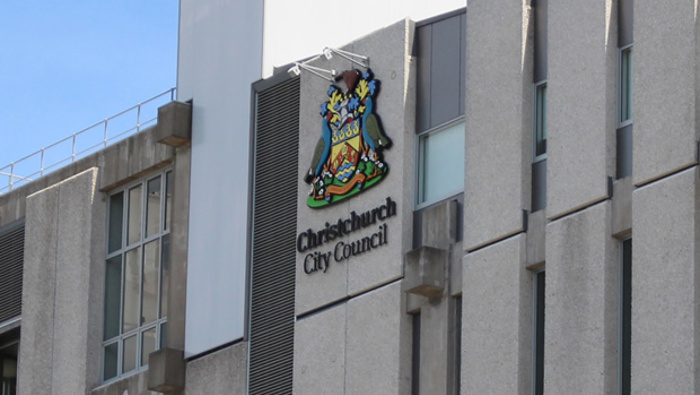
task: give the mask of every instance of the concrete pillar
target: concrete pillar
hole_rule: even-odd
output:
[[[20,346],[18,388],[21,394],[84,394],[99,383],[101,350],[104,268],[105,201],[97,190],[98,168],[91,168],[53,186],[31,195],[27,199],[25,255],[21,344],[28,344],[27,348]]]
[[[526,244],[525,235],[519,235],[464,256],[463,290],[461,388],[464,394],[505,394],[528,393],[531,385],[531,342],[532,310],[531,301],[532,277],[530,272],[525,269]]]
[[[470,0],[467,16],[466,48],[466,108],[465,115],[466,131],[464,217],[464,249],[470,250],[524,230],[522,208],[529,207],[529,186],[532,87],[532,38],[530,0],[514,2],[506,0]]]
[[[618,331],[617,278],[616,240],[611,237],[611,202],[605,202],[548,224],[546,228],[547,245],[546,252],[545,321],[545,356],[544,391],[549,394],[608,394],[615,393],[617,381],[617,345]]]
[[[547,214],[548,218],[555,218],[590,204],[607,198],[609,176],[615,175],[614,156],[615,149],[616,65],[616,38],[614,26],[613,0],[606,0],[591,3],[550,1],[548,5],[548,68],[547,91]]]
[[[634,128],[633,175],[635,184],[639,185],[690,165],[696,161],[696,142],[698,134],[696,127],[696,93],[698,81],[696,77],[697,30],[697,2],[693,0],[670,0],[658,2],[635,1],[634,5],[633,90],[633,114]]]
[[[698,221],[697,217],[698,201],[697,170],[691,169],[634,191],[633,198],[632,313],[632,393],[658,393],[689,394],[698,393],[697,367],[698,341],[698,268]]]

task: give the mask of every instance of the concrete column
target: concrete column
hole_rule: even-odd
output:
[[[529,191],[532,86],[532,17],[528,0],[516,2],[505,0],[470,0],[467,15],[466,47],[466,104],[465,117],[466,129],[464,217],[464,249],[470,250],[523,230],[522,208],[529,207]]]
[[[658,393],[689,394],[698,393],[697,369],[698,339],[698,269],[698,215],[697,170],[689,170],[634,191],[633,198],[632,327],[632,393]]]
[[[606,0],[594,2],[572,2],[550,1],[548,5],[548,39],[547,126],[548,133],[547,150],[547,217],[555,218],[600,200],[607,198],[608,178],[616,173],[614,164],[616,89],[616,41],[613,7],[616,2]]]
[[[545,356],[544,391],[549,394],[610,394],[616,391],[617,365],[616,341],[618,336],[617,313],[617,279],[616,240],[611,237],[611,202],[605,202],[575,214],[550,223],[546,227],[547,246],[546,253],[545,319]]]
[[[99,383],[101,350],[104,268],[105,201],[97,190],[98,168],[91,168],[51,187],[27,197],[25,262],[21,343],[30,346],[20,347],[18,387],[21,394],[79,394],[87,392]]]
[[[693,0],[669,0],[654,2],[638,1],[634,2],[633,93],[634,148],[633,155],[633,175],[635,184],[639,185],[695,163],[697,134],[696,127],[696,93],[697,87],[696,66],[697,2]]]
[[[528,393],[531,386],[531,375],[532,309],[531,302],[532,276],[524,267],[526,252],[525,235],[519,235],[464,256],[463,289],[461,387],[464,394],[505,394]]]

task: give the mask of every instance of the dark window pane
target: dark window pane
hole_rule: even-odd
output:
[[[155,350],[156,342],[156,327],[147,330],[142,333],[141,358],[141,366],[148,365],[149,354]]]
[[[121,254],[108,260],[106,264],[105,285],[104,320],[104,340],[106,340],[119,335],[119,328],[121,293],[122,263]]]
[[[123,355],[122,372],[126,373],[137,368],[136,362],[137,346],[137,340],[138,336],[134,335],[124,340],[123,350]]]
[[[168,311],[167,306],[168,302],[169,280],[169,271],[170,249],[170,234],[165,234],[162,239],[162,243],[161,280],[160,311],[160,317],[163,318],[167,316]]]
[[[113,378],[117,376],[118,358],[118,343],[113,343],[104,347],[104,363],[103,378],[105,381]]]
[[[148,181],[147,187],[147,196],[146,219],[147,217],[146,226],[146,237],[154,235],[160,232],[160,214],[161,192],[161,178],[160,176]]]
[[[139,319],[140,295],[140,290],[141,250],[141,246],[127,252],[126,256],[123,293],[124,297],[123,314],[123,333],[133,329],[140,325]]]
[[[165,224],[164,226],[165,230],[169,230],[171,221],[172,214],[172,205],[173,187],[172,170],[166,174],[166,187],[165,216]]]
[[[141,224],[142,198],[141,194],[142,186],[132,188],[129,192],[129,203],[128,226],[128,245],[141,240]]]
[[[123,191],[110,197],[109,212],[109,224],[108,247],[108,252],[112,252],[121,248],[122,242],[123,209],[124,199]]]

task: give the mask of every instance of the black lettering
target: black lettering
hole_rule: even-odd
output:
[[[386,204],[388,208],[388,215],[386,216],[390,217],[396,215],[396,210],[397,210],[396,206],[396,202],[395,202],[389,197],[387,197],[386,200]]]
[[[338,225],[336,224],[334,224],[330,226],[329,231],[329,239],[332,240],[333,240],[338,237]]]
[[[300,233],[297,240],[297,249],[300,253],[305,251],[309,249],[308,245],[303,245],[303,237],[308,235],[305,233]]]
[[[378,244],[374,241],[375,237],[379,238],[379,234],[377,233],[373,234],[372,233],[371,240],[371,247],[374,248],[378,247]]]
[[[375,208],[371,210],[372,216],[372,223],[376,223],[377,213],[378,209],[376,208]]]
[[[338,254],[339,250],[339,247],[341,247],[345,245],[342,241],[336,244],[333,255],[336,262],[339,262],[345,258],[343,256]],[[341,250],[342,252],[342,247]]]
[[[312,273],[317,269],[313,268],[309,269],[307,265],[310,257],[313,257],[313,254],[309,254],[305,257],[304,264],[304,271],[307,275]]]
[[[347,244],[346,243],[343,247],[343,256],[346,260],[347,259],[352,255],[352,249],[351,245]]]
[[[387,206],[383,205],[379,207],[378,214],[379,219],[383,221],[384,220],[387,218],[385,213],[383,212],[387,210]]]

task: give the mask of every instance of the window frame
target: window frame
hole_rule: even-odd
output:
[[[169,294],[170,287],[164,284],[164,240],[171,235],[172,218],[167,218],[168,205],[172,205],[172,200],[168,201],[168,185],[174,181],[172,168],[166,168],[109,192],[107,199],[105,245],[105,275],[103,292],[106,292],[107,274],[106,268],[109,261],[119,256],[121,266],[119,283],[118,334],[105,340],[105,319],[103,315],[100,363],[100,383],[105,384],[110,383],[143,371],[148,368],[148,363],[142,364],[143,341],[145,333],[155,329],[155,334],[153,351],[159,350],[165,337],[165,332],[167,325],[167,312],[163,315],[163,309],[167,304],[167,295],[163,295],[163,290],[166,286]],[[134,328],[124,331],[124,322],[126,257],[128,253],[135,250],[139,250],[139,270],[138,315],[139,324]],[[158,241],[158,256],[157,291],[155,319],[145,324],[140,322],[143,318],[144,300],[143,293],[146,246],[155,241]],[[148,186],[150,182],[159,178],[160,191],[158,231],[147,236],[148,214]],[[110,240],[111,198],[122,193],[121,234],[121,245],[110,253]],[[139,240],[130,243],[128,239],[129,225],[129,212],[131,200],[130,191],[141,186],[140,197],[141,210],[140,215]],[[136,335],[135,368],[123,372],[125,340]],[[116,375],[105,380],[106,347],[117,344]],[[103,303],[103,314],[105,314],[107,300],[105,296]]]
[[[429,200],[421,201],[421,196],[424,185],[423,179],[422,146],[421,141],[425,138],[435,135],[461,123],[464,127],[463,134],[464,141],[466,144],[466,120],[464,114],[451,120],[416,134],[414,140],[414,147],[416,147],[414,158],[415,191],[414,194],[414,211],[418,211],[450,198],[460,195],[464,192],[464,180],[462,180],[462,188],[454,192],[450,192]],[[462,160],[463,166],[465,160],[464,155],[467,148],[463,147],[462,150],[463,155]]]
[[[617,129],[621,129],[633,123],[633,117],[634,115],[632,97],[633,99],[633,74],[634,66],[633,43],[618,48],[617,51],[616,89],[616,119]],[[628,83],[627,108],[628,117],[623,120],[623,89],[622,85],[623,79],[623,74],[622,76],[624,53],[628,52],[630,61],[628,67],[628,71],[629,79]]]
[[[533,84],[533,106],[532,117],[533,115],[532,124],[532,163],[536,163],[547,159],[547,152],[546,143],[548,139],[547,124],[547,79],[544,79]],[[539,94],[543,86],[545,92],[544,103],[544,113],[542,117],[544,121],[544,133],[545,148],[544,153],[537,155],[538,135],[538,129],[539,125],[538,120],[539,109],[538,104]]]

